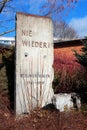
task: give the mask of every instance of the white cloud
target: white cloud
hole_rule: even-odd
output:
[[[72,18],[69,24],[70,26],[74,28],[77,32],[80,38],[81,37],[87,36],[87,16],[80,18]]]

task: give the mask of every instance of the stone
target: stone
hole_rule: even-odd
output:
[[[53,96],[52,82],[54,77],[54,73],[52,65],[53,63],[53,31],[52,22],[50,18],[44,17],[40,17],[32,15],[25,14],[21,13],[17,13],[16,30],[16,114],[29,113],[35,108],[38,107],[42,107],[48,104],[49,103],[51,103],[51,99]]]
[[[79,96],[75,93],[69,93],[71,94],[64,93],[60,93],[58,94],[54,94],[53,99],[52,97],[52,102],[56,109],[57,109],[61,112],[66,111],[68,111],[72,109],[77,108],[79,110],[81,106],[81,100]]]

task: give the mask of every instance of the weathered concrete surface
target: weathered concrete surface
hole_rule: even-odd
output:
[[[40,17],[28,15],[20,13],[17,13],[16,30],[16,114],[27,113],[28,113],[36,107],[42,107],[47,104],[50,103],[51,103],[51,98],[53,95],[52,83],[54,74],[53,71],[52,65],[53,63],[53,32],[52,23],[51,19],[43,17]]]

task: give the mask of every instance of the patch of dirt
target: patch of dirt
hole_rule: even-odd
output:
[[[16,118],[14,111],[10,108],[9,98],[8,97],[7,93],[0,93],[0,130],[87,130],[87,116],[85,115],[81,112],[76,111],[66,112],[59,112],[58,110],[52,109],[47,109],[43,108],[43,109],[38,108],[33,111],[32,111],[30,115],[24,115],[20,117]]]

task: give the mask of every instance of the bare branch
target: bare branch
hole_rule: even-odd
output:
[[[13,32],[16,30],[14,29],[10,30],[9,30],[0,34],[0,36],[4,35],[8,33]]]
[[[9,22],[14,20],[16,19],[13,18],[5,20],[0,20],[0,25],[2,23]]]
[[[11,1],[9,0],[3,0],[2,3],[0,3],[1,4],[3,5],[0,7],[0,14],[2,12],[7,2]]]

